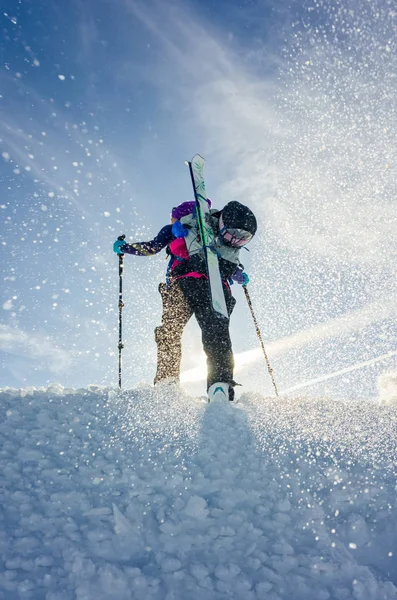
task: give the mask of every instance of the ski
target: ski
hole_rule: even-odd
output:
[[[205,256],[212,300],[212,305],[215,311],[229,319],[224,294],[223,285],[220,273],[217,253],[214,246],[215,236],[212,228],[206,220],[206,215],[209,211],[204,179],[204,173],[205,159],[197,153],[191,161],[187,161],[191,177],[195,198],[200,236]]]

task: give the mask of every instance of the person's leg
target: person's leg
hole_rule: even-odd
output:
[[[154,381],[155,384],[164,379],[173,378],[179,380],[180,375],[181,353],[181,340],[184,327],[193,314],[180,289],[176,281],[167,288],[164,283],[160,283],[159,288],[163,304],[162,321],[161,325],[155,329],[155,340],[157,344],[157,370]]]
[[[229,329],[229,320],[213,310],[208,279],[180,278],[179,283],[182,291],[194,314],[201,329],[203,348],[207,358],[207,390],[214,382],[222,382],[229,383],[233,382],[234,361]],[[225,287],[225,298],[228,310],[229,317],[235,305],[235,300],[229,290]]]

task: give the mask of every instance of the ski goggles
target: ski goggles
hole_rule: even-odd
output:
[[[225,243],[233,247],[241,247],[247,244],[253,237],[251,233],[247,231],[242,229],[229,227],[225,227],[221,216],[220,215],[219,224],[219,234]]]

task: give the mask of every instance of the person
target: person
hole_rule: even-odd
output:
[[[213,310],[204,252],[200,240],[194,201],[184,202],[172,209],[170,224],[164,226],[151,241],[127,243],[123,240],[117,240],[112,247],[117,254],[131,254],[137,256],[152,256],[166,248],[170,258],[167,270],[166,282],[159,285],[162,302],[162,314],[161,325],[155,328],[155,339],[157,346],[157,369],[154,384],[167,380],[179,381],[182,350],[182,332],[193,314],[201,330],[203,347],[207,360],[207,392],[210,401],[226,396],[231,402],[234,398],[234,360],[229,328],[230,317],[236,301],[231,292],[230,285],[234,282],[246,285],[249,279],[239,258],[240,250],[256,235],[257,223],[254,213],[247,207],[236,201],[231,201],[221,210],[211,209],[211,201],[207,199],[210,209],[206,217],[213,229],[224,293],[229,319]]]

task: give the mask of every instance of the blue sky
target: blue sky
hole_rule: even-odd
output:
[[[395,13],[392,2],[376,0],[368,6],[358,2],[245,2],[71,2],[62,9],[48,0],[36,4],[6,2],[1,14],[0,143],[1,266],[0,386],[40,386],[57,380],[64,385],[117,384],[117,260],[110,247],[120,232],[137,241],[153,237],[168,220],[171,206],[192,196],[184,160],[199,152],[207,158],[207,191],[217,207],[234,198],[249,204],[257,214],[261,229],[243,260],[251,277],[250,291],[280,389],[286,389],[370,361],[374,362],[306,388],[305,393],[346,397],[375,397],[378,374],[396,370],[396,177],[396,82]],[[165,275],[164,254],[152,259],[125,257],[124,386],[153,380],[156,349],[152,333],[161,316],[157,285]],[[249,389],[272,390],[243,294],[237,288],[238,307],[231,323],[237,363],[237,379]],[[201,346],[198,328],[193,322],[185,332],[184,382],[194,391],[203,388]]]

